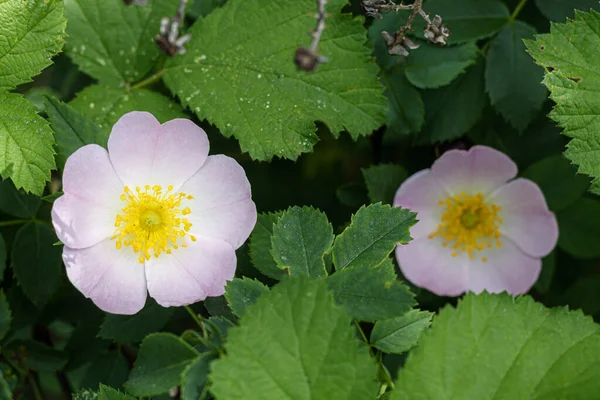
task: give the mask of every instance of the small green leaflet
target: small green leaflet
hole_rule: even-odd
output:
[[[409,228],[416,224],[416,214],[407,209],[377,203],[365,207],[361,207],[353,217],[350,224],[341,234],[336,237],[333,248],[333,261],[337,271],[355,265],[375,267],[385,260],[394,249],[397,243],[407,244],[410,240]]]
[[[62,49],[64,42],[66,20],[63,15],[63,0],[32,0],[26,1],[0,0],[0,58],[0,91],[13,89],[18,85],[31,81],[32,77],[38,75],[43,69],[51,64],[51,58]],[[3,105],[5,101],[0,101]]]
[[[351,320],[344,310],[334,304],[333,298],[322,279],[315,280],[302,276],[288,278],[260,297],[254,305],[250,306],[238,326],[230,329],[226,348],[226,355],[212,364],[211,380],[213,384],[211,390],[219,400],[365,399],[374,399],[377,393],[376,368],[365,347],[360,345],[350,325]]]
[[[417,345],[421,333],[430,326],[433,313],[417,310],[412,310],[402,316],[378,321],[374,326],[370,338],[370,344],[376,348],[386,353],[391,353],[400,354],[409,350]]]
[[[134,398],[128,395],[117,390],[102,384],[100,384],[98,393],[97,400],[134,400]]]
[[[536,36],[536,41],[530,40],[525,42],[528,50],[538,64],[552,69],[551,73],[547,71],[543,82],[548,88],[556,105],[550,115],[563,129],[563,134],[573,139],[567,145],[566,157],[579,166],[579,172],[589,175],[594,178],[591,191],[600,194],[600,65],[596,56],[600,41],[600,14],[594,10],[589,13],[576,12],[574,19],[564,24],[552,23],[550,33]]]
[[[181,400],[201,400],[205,399],[208,391],[208,387],[207,383],[210,370],[210,364],[216,357],[210,353],[206,353],[201,355],[191,363],[187,367],[182,374],[181,393]]]
[[[259,281],[245,277],[241,278],[235,278],[227,283],[225,297],[232,311],[238,318],[242,317],[246,308],[255,303],[258,298],[264,293],[269,291],[269,288]]]
[[[389,137],[395,138],[412,133],[418,132],[421,128],[424,122],[425,114],[424,105],[420,93],[408,80],[403,70],[399,68],[396,68],[381,72],[380,79],[387,89],[384,93],[388,100],[387,127],[385,135],[386,140]]]
[[[547,91],[541,83],[543,76],[543,69],[536,65],[526,53],[523,38],[531,38],[536,33],[535,28],[521,21],[514,21],[504,28],[491,44],[486,61],[485,77],[486,81],[486,88],[490,96],[491,103],[508,122],[519,131],[524,130],[541,107],[547,97]]]
[[[336,303],[344,307],[349,315],[354,319],[360,321],[375,321],[400,316],[407,312],[414,306],[413,293],[397,278],[391,258],[387,258],[380,266],[375,267],[368,265],[354,265],[343,269],[334,273],[325,280],[333,295]]]
[[[165,326],[173,313],[174,309],[162,307],[149,297],[145,306],[141,311],[133,315],[122,315],[106,314],[104,321],[98,334],[99,337],[115,340],[120,343],[137,342],[142,340],[146,335],[160,330]]]
[[[186,368],[198,355],[197,351],[179,337],[169,333],[155,333],[147,336],[142,343],[133,369],[125,386],[128,392],[136,396],[151,396],[166,393],[173,387],[179,386],[181,380],[180,376]]]
[[[63,167],[68,156],[69,156],[82,146],[89,144],[97,144],[106,148],[107,145],[108,135],[97,126],[91,119],[74,109],[70,106],[53,97],[47,96],[45,98],[46,111],[55,135],[56,144],[58,152],[57,157],[57,163],[59,168]]]
[[[85,373],[79,382],[79,388],[97,389],[102,384],[109,385],[115,387],[120,387],[127,379],[130,368],[127,360],[118,348],[108,351],[97,358],[86,368]]]
[[[175,15],[179,1],[175,0],[148,0],[148,4],[127,6],[123,0],[65,0],[65,13],[69,21],[67,28],[68,37],[66,49],[68,54],[82,70],[103,83],[122,86],[126,83],[134,82],[145,76],[152,68],[161,53],[152,38],[159,33],[161,17]]]
[[[600,227],[597,222],[600,220],[600,200],[589,198],[581,198],[556,214],[560,232],[558,246],[565,251],[577,257],[589,259],[600,256],[600,246],[598,246],[600,239]]]
[[[271,253],[279,268],[289,270],[290,275],[305,275],[313,277],[327,276],[327,272],[324,259],[325,254],[330,251],[334,239],[333,228],[325,214],[310,207],[296,207],[290,208],[279,217],[277,222],[273,227],[273,233],[271,237],[272,248]]]
[[[146,111],[151,113],[162,123],[177,118],[187,118],[178,104],[169,98],[158,93],[145,89],[134,89],[130,90],[101,85],[91,85],[78,93],[76,98],[70,102],[70,106],[92,119],[95,123],[99,125],[106,134],[110,133],[112,127],[122,115],[132,111]]]
[[[271,0],[231,0],[194,24],[191,29],[192,39],[186,47],[187,54],[169,59],[166,63],[164,81],[174,94],[201,119],[206,119],[228,137],[233,135],[239,140],[241,149],[256,160],[269,160],[275,156],[294,160],[302,153],[309,152],[317,141],[314,121],[322,121],[337,138],[341,130],[347,130],[354,139],[369,134],[385,122],[386,102],[376,76],[378,67],[369,58],[370,49],[365,45],[366,33],[362,25],[363,19],[339,12],[346,4],[345,0],[328,1],[328,23],[319,46],[319,54],[328,58],[329,62],[320,65],[316,72],[309,73],[297,69],[292,60],[296,48],[309,42],[309,37],[303,33],[314,29],[315,2],[311,0],[282,0],[275,3]]]
[[[411,352],[405,365],[399,372],[392,399],[476,399],[480,400],[503,399],[538,399],[551,400],[596,398],[600,387],[597,368],[600,363],[600,327],[580,311],[569,311],[565,308],[548,309],[526,296],[515,299],[508,294],[492,295],[485,293],[480,295],[469,294],[461,300],[456,308],[445,307],[435,319],[432,327],[421,336],[419,346]]]
[[[55,168],[53,144],[54,140],[48,122],[37,114],[37,108],[28,102],[20,95],[13,93],[6,93],[0,92],[0,139],[0,173],[4,179],[11,178],[17,188],[22,188],[26,191],[37,195],[41,195],[45,186],[45,182],[50,179],[50,171]]]
[[[408,176],[406,171],[402,166],[394,164],[380,164],[368,167],[361,170],[366,185],[368,190],[368,196],[372,203],[381,202],[385,204],[393,204],[394,197],[401,184]]]
[[[271,248],[271,236],[273,232],[273,227],[283,212],[265,213],[258,214],[257,222],[250,237],[249,248],[250,257],[255,268],[268,277],[279,280],[288,275],[288,271],[279,269],[270,252]]]
[[[11,180],[0,181],[0,210],[5,213],[23,219],[31,219],[35,216],[41,204],[40,198],[34,195],[25,193],[23,190],[17,190]]]

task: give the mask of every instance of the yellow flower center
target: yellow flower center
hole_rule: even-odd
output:
[[[483,194],[467,195],[463,192],[459,195],[449,197],[438,204],[446,209],[442,215],[440,224],[435,232],[429,235],[430,240],[439,237],[443,239],[443,246],[449,246],[456,251],[452,253],[453,258],[457,256],[459,252],[465,252],[469,255],[470,259],[474,259],[474,253],[494,246],[501,247],[499,227],[502,223],[499,213],[501,208],[494,204],[485,203]],[[486,262],[486,258],[482,256],[481,261]]]
[[[186,248],[185,238],[189,237],[193,242],[197,239],[188,233],[192,225],[186,217],[191,213],[190,207],[182,207],[182,201],[194,199],[193,197],[184,193],[172,193],[173,187],[169,185],[165,193],[160,185],[146,185],[142,188],[138,187],[133,191],[126,187],[120,197],[124,204],[120,214],[116,215],[115,224],[116,230],[111,239],[116,241],[116,248],[120,249],[124,246],[132,246],[135,253],[139,253],[138,262],[143,263],[153,256],[157,257],[162,253],[171,254],[172,250],[181,247]]]

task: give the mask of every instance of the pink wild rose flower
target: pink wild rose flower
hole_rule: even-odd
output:
[[[541,258],[550,253],[556,244],[558,236],[558,229],[555,216],[548,208],[544,197],[538,186],[530,180],[517,178],[517,166],[508,156],[490,147],[474,146],[469,151],[459,150],[446,151],[429,169],[423,170],[413,175],[402,184],[395,195],[394,205],[408,208],[417,213],[418,223],[411,231],[412,241],[406,245],[397,245],[396,258],[405,277],[417,286],[425,288],[438,295],[457,296],[467,291],[496,293],[506,291],[512,294],[526,293],[536,281],[541,270]]]
[[[52,211],[52,221],[59,239],[64,243],[63,258],[68,276],[73,285],[104,311],[117,314],[134,314],[143,308],[148,293],[162,306],[180,306],[223,294],[226,282],[233,278],[236,267],[236,250],[248,237],[256,222],[256,209],[251,197],[251,188],[243,169],[236,161],[223,155],[208,155],[209,145],[206,133],[191,121],[177,118],[161,125],[149,112],[131,112],[120,118],[113,128],[108,141],[108,151],[97,145],[84,145],[68,158],[63,173],[63,195],[55,201]]]

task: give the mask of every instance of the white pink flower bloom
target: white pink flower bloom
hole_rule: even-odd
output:
[[[469,151],[453,150],[446,152],[428,169],[416,173],[401,185],[395,196],[394,205],[408,208],[417,213],[418,223],[411,231],[412,240],[408,245],[397,245],[396,257],[403,273],[408,280],[439,295],[456,296],[466,291],[495,293],[506,291],[512,294],[526,293],[536,281],[541,270],[541,258],[551,252],[558,240],[558,228],[555,216],[548,209],[544,196],[536,184],[526,179],[515,179],[518,170],[514,162],[506,155],[494,149],[483,146],[474,146]]]
[[[223,294],[226,281],[233,279],[236,266],[235,250],[247,239],[256,222],[256,209],[251,197],[250,185],[242,168],[234,159],[221,155],[208,156],[209,144],[206,133],[190,120],[176,119],[161,125],[150,113],[132,112],[123,116],[114,126],[108,142],[108,151],[98,145],[88,145],[79,149],[68,158],[63,173],[63,195],[54,202],[52,220],[58,236],[64,244],[63,258],[68,276],[74,286],[104,311],[119,314],[133,314],[143,308],[148,293],[162,306],[182,306]]]

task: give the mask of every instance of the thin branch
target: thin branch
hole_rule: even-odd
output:
[[[179,29],[184,18],[184,13],[188,0],[180,0],[177,12],[175,16],[171,18],[167,17],[162,17],[160,28],[160,34],[155,36],[155,42],[161,50],[170,56],[173,56],[177,54],[185,54],[186,52],[184,46],[191,38],[191,34],[187,34],[179,37]]]
[[[317,25],[315,29],[310,32],[312,39],[310,46],[307,48],[303,46],[298,48],[295,53],[294,60],[295,64],[301,69],[307,71],[311,71],[315,70],[319,63],[322,63],[327,61],[324,57],[320,57],[317,53],[320,40],[325,27],[326,12],[325,7],[327,0],[316,0],[318,13],[315,17],[317,20]]]

